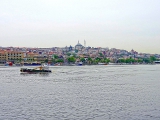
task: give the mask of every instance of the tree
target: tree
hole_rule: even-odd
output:
[[[124,59],[119,59],[118,62],[121,63],[125,63],[127,61]]]
[[[55,63],[56,61],[53,57],[52,59],[52,63]]]
[[[45,63],[48,63],[48,59],[45,59]]]
[[[100,59],[94,59],[93,62],[94,64],[98,64],[99,60]]]
[[[88,63],[91,64],[93,63],[92,57],[91,59],[89,56],[88,61]]]
[[[154,56],[150,56],[150,62],[154,63],[152,62],[157,60],[156,59]]]
[[[150,59],[146,58],[145,58],[142,60],[146,63],[150,63]]]
[[[62,59],[57,59],[56,62],[64,63],[63,62],[65,61]]]
[[[102,59],[97,57],[96,60],[99,61]]]
[[[77,60],[72,56],[70,57],[68,57],[68,62],[75,62]]]
[[[138,59],[137,61],[138,63],[142,63],[144,61],[142,59]]]
[[[92,61],[92,57],[91,59],[89,56],[88,61]]]
[[[20,58],[19,61],[20,63],[22,60],[22,58]]]
[[[104,59],[105,63],[109,63],[110,61],[110,59],[105,59],[107,58]]]
[[[71,54],[75,57],[76,57],[76,54],[75,53]]]
[[[78,53],[78,50],[76,48],[75,53]]]
[[[17,58],[16,61],[17,62],[20,60]]]
[[[131,58],[127,58],[126,60],[126,63],[135,63],[135,59],[134,59],[130,57]]]
[[[55,54],[54,57],[56,60],[58,57],[58,55]]]
[[[103,54],[101,53],[99,53],[100,57],[103,57]]]
[[[72,53],[67,53],[67,56],[70,56],[71,54]]]
[[[81,62],[85,62],[85,58],[80,58],[80,60]]]

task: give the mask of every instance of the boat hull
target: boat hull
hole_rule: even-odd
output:
[[[39,70],[31,69],[23,68],[19,71],[25,73],[51,73],[51,70]]]

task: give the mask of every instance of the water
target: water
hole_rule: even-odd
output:
[[[19,70],[20,68],[16,67],[0,68],[1,77],[0,78],[0,120],[58,120],[105,120],[109,119],[114,120],[160,120],[160,65],[135,65],[113,66],[74,66],[52,67],[51,69],[54,73],[46,74],[20,74]]]

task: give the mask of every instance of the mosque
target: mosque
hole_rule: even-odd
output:
[[[79,43],[79,39],[78,42],[75,46],[75,50],[80,50],[85,47],[83,45]],[[85,40],[84,43],[85,45]]]

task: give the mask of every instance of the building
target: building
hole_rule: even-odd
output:
[[[12,62],[19,61],[23,60],[24,56],[23,52],[14,51],[6,50],[1,50],[0,53],[0,61],[3,62],[9,61]]]
[[[6,55],[5,51],[1,50],[0,51],[0,63],[5,63],[6,61]]]
[[[37,53],[30,52],[26,53],[26,56],[24,57],[24,61],[37,61],[33,58],[36,56],[39,56],[39,54]]]
[[[75,44],[75,50],[81,50],[84,46],[79,43],[79,40],[76,46]]]

